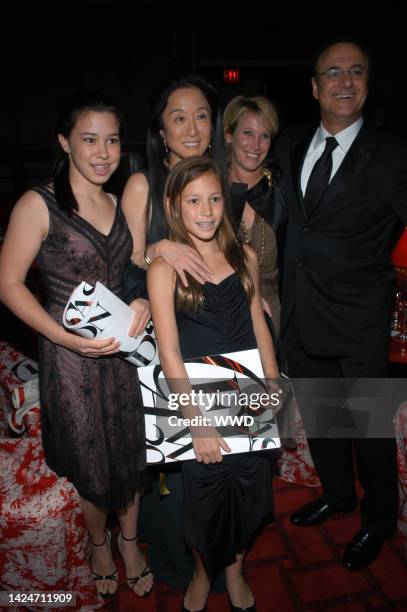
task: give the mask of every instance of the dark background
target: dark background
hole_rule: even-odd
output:
[[[405,2],[285,2],[245,0],[243,7],[234,2],[194,0],[184,1],[89,0],[39,1],[11,3],[1,16],[0,48],[1,52],[2,94],[0,98],[0,205],[12,192],[16,195],[48,173],[54,153],[56,110],[58,100],[77,86],[97,88],[113,96],[124,110],[125,120],[123,139],[125,151],[142,150],[149,113],[149,98],[156,84],[169,72],[179,67],[195,70],[210,80],[218,88],[222,107],[237,93],[266,95],[277,105],[283,126],[316,116],[318,108],[310,93],[310,68],[314,55],[323,43],[339,34],[355,36],[367,46],[373,58],[373,74],[368,109],[372,120],[407,134],[406,99],[407,64]],[[236,85],[224,85],[223,68],[240,68],[241,81]]]
[[[234,2],[199,0],[138,1],[134,0],[77,0],[29,1],[16,0],[2,6],[0,13],[1,90],[0,103],[0,230],[5,228],[12,205],[25,189],[49,177],[55,153],[56,106],[59,100],[74,88],[81,86],[100,89],[115,98],[124,111],[123,158],[119,174],[121,185],[132,168],[130,161],[143,151],[151,93],[166,74],[179,67],[199,72],[213,83],[219,92],[222,107],[237,94],[263,94],[270,98],[278,108],[282,125],[296,123],[318,115],[318,104],[311,98],[310,69],[315,54],[323,44],[338,35],[353,36],[367,46],[373,59],[372,81],[367,111],[374,121],[407,135],[407,59],[405,2],[307,2],[243,0],[243,7]],[[29,354],[35,344],[33,336],[2,307],[0,313],[2,327],[19,339],[20,349]],[[241,81],[236,85],[223,84],[223,68],[240,68]],[[31,287],[39,287],[36,269],[31,269]]]

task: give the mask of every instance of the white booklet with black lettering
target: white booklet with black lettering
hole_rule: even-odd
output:
[[[92,285],[82,281],[72,293],[65,307],[63,315],[63,325],[68,330],[90,339],[101,339],[112,337],[120,341],[120,351],[117,355],[124,358],[135,366],[146,366],[150,364],[157,364],[159,361],[153,325],[150,320],[142,335],[134,338],[127,335],[135,312],[131,308],[100,282]]]
[[[184,386],[190,389],[188,393],[172,393],[169,387],[159,364],[139,368],[138,373],[141,386],[145,413],[147,463],[154,464],[193,459],[195,455],[193,450],[189,426],[214,426],[229,445],[232,453],[238,453],[280,448],[281,444],[274,412],[282,406],[291,392],[288,381],[280,379],[267,386],[264,376],[258,350],[253,349],[227,354],[201,357],[186,361],[185,365],[189,379]],[[182,417],[182,406],[195,405],[199,411],[199,416],[193,417],[193,423]]]

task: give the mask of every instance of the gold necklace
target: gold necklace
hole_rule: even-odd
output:
[[[261,224],[260,231],[260,252],[259,263],[260,267],[263,262],[265,246],[265,222],[263,218],[256,214],[255,213],[254,222]],[[239,233],[241,239],[244,244],[251,244],[251,240],[247,226],[243,218],[242,218],[240,222]],[[265,167],[262,170],[262,176],[266,178],[269,188],[273,187],[272,186],[272,172],[269,168]]]
[[[265,246],[265,220],[261,217],[255,213],[254,222],[261,224],[260,225],[260,246],[259,265],[261,266],[263,262]],[[244,244],[251,244],[251,238],[246,224],[243,217],[240,222],[239,233],[241,239]]]
[[[246,224],[242,217],[240,222],[239,233],[241,239],[244,244],[250,244],[251,242],[248,229]]]
[[[265,167],[264,167],[262,171],[263,177],[266,177],[268,183],[268,187],[271,188],[272,184],[272,172],[269,168]]]

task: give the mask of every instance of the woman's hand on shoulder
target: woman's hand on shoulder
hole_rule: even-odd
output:
[[[179,243],[165,239],[156,244],[156,253],[160,256],[174,269],[184,286],[188,286],[186,272],[190,274],[197,282],[203,284],[211,279],[213,271],[210,267],[206,265],[199,253],[189,245]]]
[[[221,449],[230,454],[231,449],[225,440],[220,435],[215,427],[206,426],[204,427],[191,428],[193,449],[194,449],[196,460],[205,464],[222,462],[223,458],[221,451]]]
[[[151,312],[150,303],[148,300],[141,298],[137,298],[130,303],[130,306],[134,312],[134,317],[128,332],[129,336],[136,337],[140,335],[145,329],[148,323],[151,318]]]

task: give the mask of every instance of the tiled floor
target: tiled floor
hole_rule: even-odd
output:
[[[294,509],[318,495],[318,490],[274,480],[274,489],[277,517],[275,521],[266,526],[246,558],[246,571],[248,579],[256,598],[258,612],[319,612],[323,611],[350,612],[397,610],[407,610],[407,564],[400,538],[396,535],[384,545],[380,558],[367,569],[360,572],[350,573],[341,566],[341,557],[345,546],[359,527],[357,513],[345,517],[333,518],[320,527],[296,528],[289,522],[289,514]],[[171,589],[162,584],[156,583],[152,592],[148,597],[140,599],[130,593],[124,582],[123,566],[121,560],[116,558],[121,580],[118,595],[105,606],[106,610],[125,612],[136,610],[142,612],[177,612],[181,609],[182,593]],[[211,594],[208,605],[208,612],[221,612],[229,610],[227,594]]]

